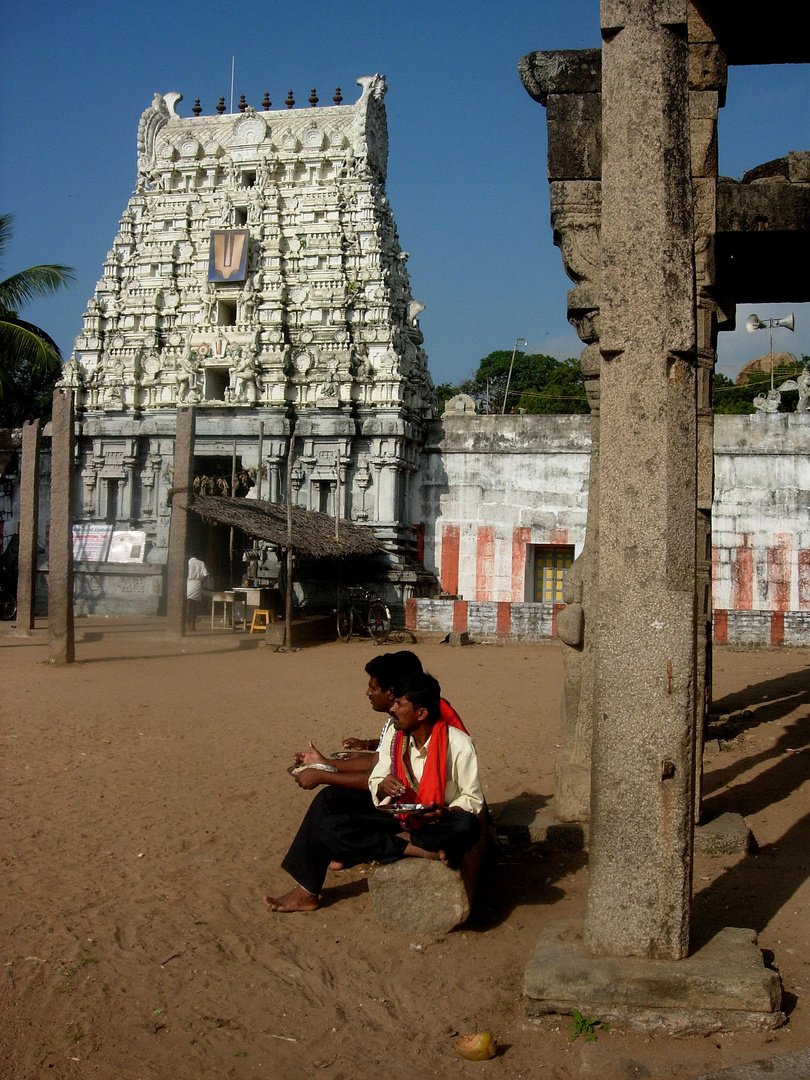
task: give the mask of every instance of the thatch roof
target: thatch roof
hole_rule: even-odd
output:
[[[349,555],[373,555],[384,549],[370,529],[342,519],[339,524],[339,539],[335,540],[335,519],[329,515],[292,506],[292,550],[298,554],[313,558],[338,558]],[[195,495],[190,501],[189,508],[206,520],[236,527],[250,537],[260,539],[282,547],[287,545],[287,505],[250,499]]]

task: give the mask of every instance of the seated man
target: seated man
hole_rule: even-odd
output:
[[[299,786],[305,789],[311,789],[320,785],[362,792],[364,803],[371,807],[367,778],[377,761],[377,755],[363,753],[346,760],[327,759],[310,741],[307,752],[297,752],[294,756],[295,765],[329,764],[338,772],[326,772],[314,769],[296,773],[295,779]],[[391,721],[389,713],[394,701],[393,686],[404,678],[422,673],[422,664],[416,654],[407,650],[375,655],[364,667],[369,677],[366,695],[374,711],[386,714],[383,732]],[[332,810],[337,809],[337,804],[333,804]]]
[[[300,787],[307,790],[323,785],[364,792],[368,798],[367,779],[378,759],[377,749],[391,722],[391,716],[387,715],[380,737],[375,740],[344,739],[343,748],[370,752],[359,752],[345,760],[328,759],[309,741],[309,750],[295,752],[294,765],[330,765],[337,772],[328,772],[318,769],[297,771],[294,778]],[[374,656],[364,667],[369,679],[366,694],[375,712],[389,712],[394,700],[393,687],[398,681],[423,672],[421,661],[412,651],[402,650],[395,652]],[[453,707],[442,697],[440,704],[441,718],[466,733],[466,729]]]
[[[468,735],[441,718],[440,688],[434,677],[424,674],[407,679],[395,689],[396,699],[391,707],[392,723],[381,739],[379,759],[368,780],[372,809],[331,814],[323,803],[314,814],[318,799],[314,800],[282,864],[297,885],[282,897],[266,897],[267,906],[279,912],[316,910],[329,863],[336,859],[347,866],[374,860],[385,864],[406,857],[436,859],[453,865],[474,845],[480,834],[478,815],[484,804],[474,744]],[[425,809],[416,814],[384,812],[399,804],[420,803]]]

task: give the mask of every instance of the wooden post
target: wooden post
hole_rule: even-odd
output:
[[[167,633],[171,636],[183,636],[185,632],[186,606],[186,585],[188,574],[188,507],[192,492],[194,473],[195,408],[177,408],[176,424],[172,502],[167,570]]]
[[[232,590],[234,587],[234,562],[233,558],[234,536],[234,529],[231,525],[229,536],[229,553],[230,583]],[[230,493],[231,498],[235,498],[236,474],[236,440],[233,440],[232,465]]]
[[[260,502],[262,499],[262,471],[264,431],[264,421],[260,421],[259,430],[258,457],[257,482],[257,497]]]
[[[72,521],[74,481],[74,403],[72,390],[55,390],[53,398],[52,437],[51,513],[49,550],[49,595],[48,602],[51,663],[66,664],[74,662],[73,574]]]
[[[285,627],[285,649],[292,649],[292,573],[293,568],[292,553],[292,469],[294,442],[295,436],[291,429],[286,469],[287,528],[286,569]]]
[[[336,488],[335,511],[335,539],[339,541],[339,527],[341,512],[341,477],[340,473],[341,465],[341,458],[340,451],[338,448],[336,460]]]
[[[39,458],[41,435],[40,419],[22,425],[22,456],[20,498],[19,550],[17,592],[17,614],[16,629],[18,634],[26,634],[35,628],[35,601],[37,561],[39,483]]]

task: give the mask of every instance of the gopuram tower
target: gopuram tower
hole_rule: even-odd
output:
[[[389,579],[404,600],[418,575],[408,566],[413,530],[402,522],[426,422],[434,417],[436,402],[417,318],[424,305],[412,300],[406,264],[385,190],[388,142],[382,75],[358,79],[362,92],[355,104],[343,104],[339,89],[332,104],[320,108],[314,90],[307,107],[295,109],[291,93],[283,108],[271,111],[268,95],[259,111],[241,102],[237,113],[203,116],[198,102],[188,118],[176,113],[180,94],[157,95],[139,122],[137,186],[127,205],[62,381],[74,388],[81,435],[76,517],[145,530],[152,563],[166,560],[176,405],[197,406],[196,473],[214,472],[235,455],[239,472],[249,473],[261,498],[286,502],[285,466],[291,432],[296,436],[291,500],[309,509],[335,513],[373,528],[390,553]]]

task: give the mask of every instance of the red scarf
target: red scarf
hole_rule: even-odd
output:
[[[392,773],[405,784],[406,790],[396,802],[444,805],[447,773],[448,727],[452,726],[466,733],[466,729],[458,715],[449,703],[441,699],[440,718],[434,725],[430,736],[426,761],[421,780],[417,782],[410,765],[410,736],[401,731],[397,731],[391,745]],[[403,823],[410,828],[419,828],[422,823],[420,818],[403,816]]]
[[[462,731],[466,734],[469,734],[459,716],[449,702],[442,698],[440,701],[440,719],[445,722],[450,726],[454,727]]]

